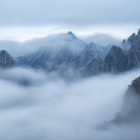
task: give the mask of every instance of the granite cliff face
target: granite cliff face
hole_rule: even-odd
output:
[[[15,64],[15,63],[13,59],[7,51],[3,50],[1,51],[0,52],[0,68],[10,68],[16,65]]]
[[[128,69],[131,69],[135,67],[140,67],[140,39],[139,30],[138,32],[138,36],[137,34],[133,40],[129,54],[128,59]]]
[[[115,118],[110,122],[113,123],[118,123],[119,121],[119,124],[126,123],[139,123],[140,121],[140,77],[137,78],[131,82],[131,86],[130,84],[124,96],[124,98],[121,110],[120,112],[116,114]]]
[[[116,46],[113,46],[110,50],[104,61],[103,67],[103,71],[106,72],[117,73],[122,72],[126,70],[126,65],[127,61],[126,57],[123,52],[121,48]]]

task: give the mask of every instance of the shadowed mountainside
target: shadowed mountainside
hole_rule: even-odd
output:
[[[117,73],[132,69],[139,68],[140,66],[140,28],[137,35],[134,32],[127,40],[127,41],[124,40],[121,46],[122,47],[119,47],[113,46],[110,50],[108,54],[105,59],[103,66],[103,71],[106,72]]]
[[[16,65],[15,64],[15,63],[13,59],[7,51],[3,50],[1,51],[0,52],[0,68],[10,68]]]

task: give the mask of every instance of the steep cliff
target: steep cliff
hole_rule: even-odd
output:
[[[1,51],[0,52],[0,68],[10,68],[16,65],[15,64],[15,63],[13,59],[7,51],[3,50]]]
[[[102,68],[104,72],[108,72],[115,73],[121,72],[132,69],[139,68],[140,66],[140,30],[139,28],[137,35],[134,32],[127,40],[127,42],[123,41],[122,46],[120,47],[113,46],[110,50],[108,54],[105,58],[103,66],[103,68]]]
[[[127,61],[126,57],[123,52],[121,48],[116,46],[113,46],[110,50],[104,61],[103,67],[103,71],[106,72],[116,73],[125,71],[126,69]]]

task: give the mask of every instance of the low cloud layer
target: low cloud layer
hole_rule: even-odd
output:
[[[138,132],[138,126],[134,124],[129,126],[125,125],[121,126],[114,126],[109,129],[103,130],[97,129],[97,126],[105,121],[113,120],[114,114],[120,110],[123,99],[123,96],[128,86],[134,78],[139,76],[139,70],[133,71],[119,75],[115,76],[111,75],[102,75],[80,80],[80,79],[72,82],[62,79],[53,74],[51,75],[47,75],[42,71],[37,71],[30,69],[16,68],[11,70],[1,71],[0,76],[1,93],[0,96],[0,106],[1,116],[0,122],[1,126],[0,131],[0,135],[1,139],[10,140],[32,140],[30,139],[39,140],[37,139],[46,140],[54,140],[58,139],[65,140],[86,140],[90,140],[94,139],[99,140],[106,140],[111,139],[116,140],[120,139],[121,140],[125,139],[130,140],[134,139],[137,140],[140,136]],[[22,83],[18,82],[22,79],[29,81],[30,85],[26,86]]]

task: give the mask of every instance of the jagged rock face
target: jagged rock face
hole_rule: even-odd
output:
[[[122,46],[122,49],[118,47],[112,47],[109,52],[105,59],[103,67],[103,71],[108,72],[115,73],[119,72],[123,72],[123,71],[132,69],[140,67],[140,31],[139,29],[137,36],[134,32],[128,39],[126,43],[124,39]]]
[[[126,69],[126,61],[127,63],[126,57],[123,52],[121,48],[116,46],[113,46],[110,50],[104,61],[103,67],[103,71],[106,72],[116,73],[125,71]]]
[[[128,117],[130,121],[133,119],[133,121],[136,120],[140,120],[140,77],[137,78],[131,82],[131,85],[129,85],[128,89],[125,94],[124,96],[124,100],[122,106],[122,111],[121,109],[122,114]]]
[[[0,50],[0,68],[11,68],[11,67],[15,66],[15,63],[13,59],[7,51],[2,50],[1,52]]]
[[[131,86],[130,84],[129,87],[127,91],[128,92],[126,93],[131,92],[134,94],[140,95],[140,77],[137,78],[131,82]]]
[[[136,67],[140,67],[140,35],[139,35],[135,36],[135,37],[132,43],[130,51],[128,58],[128,69],[131,69]]]
[[[140,122],[140,77],[137,78],[131,82],[131,85],[129,85],[127,90],[124,96],[123,95],[123,99],[124,97],[122,105],[120,112],[119,112],[115,114],[115,118],[108,122],[109,123],[102,124],[106,127],[110,126],[112,124],[120,125],[125,124],[139,124]]]
[[[124,39],[122,43],[125,44],[126,40]]]
[[[133,41],[135,38],[136,34],[134,32],[128,39],[127,41],[130,43],[133,43]]]
[[[103,55],[102,51],[98,50],[97,46],[93,43],[90,43],[86,45],[82,50],[73,60],[73,62],[75,66],[73,66],[77,69],[78,68],[83,76],[89,76],[94,75],[100,73],[102,64],[103,64],[104,59],[104,55]]]

